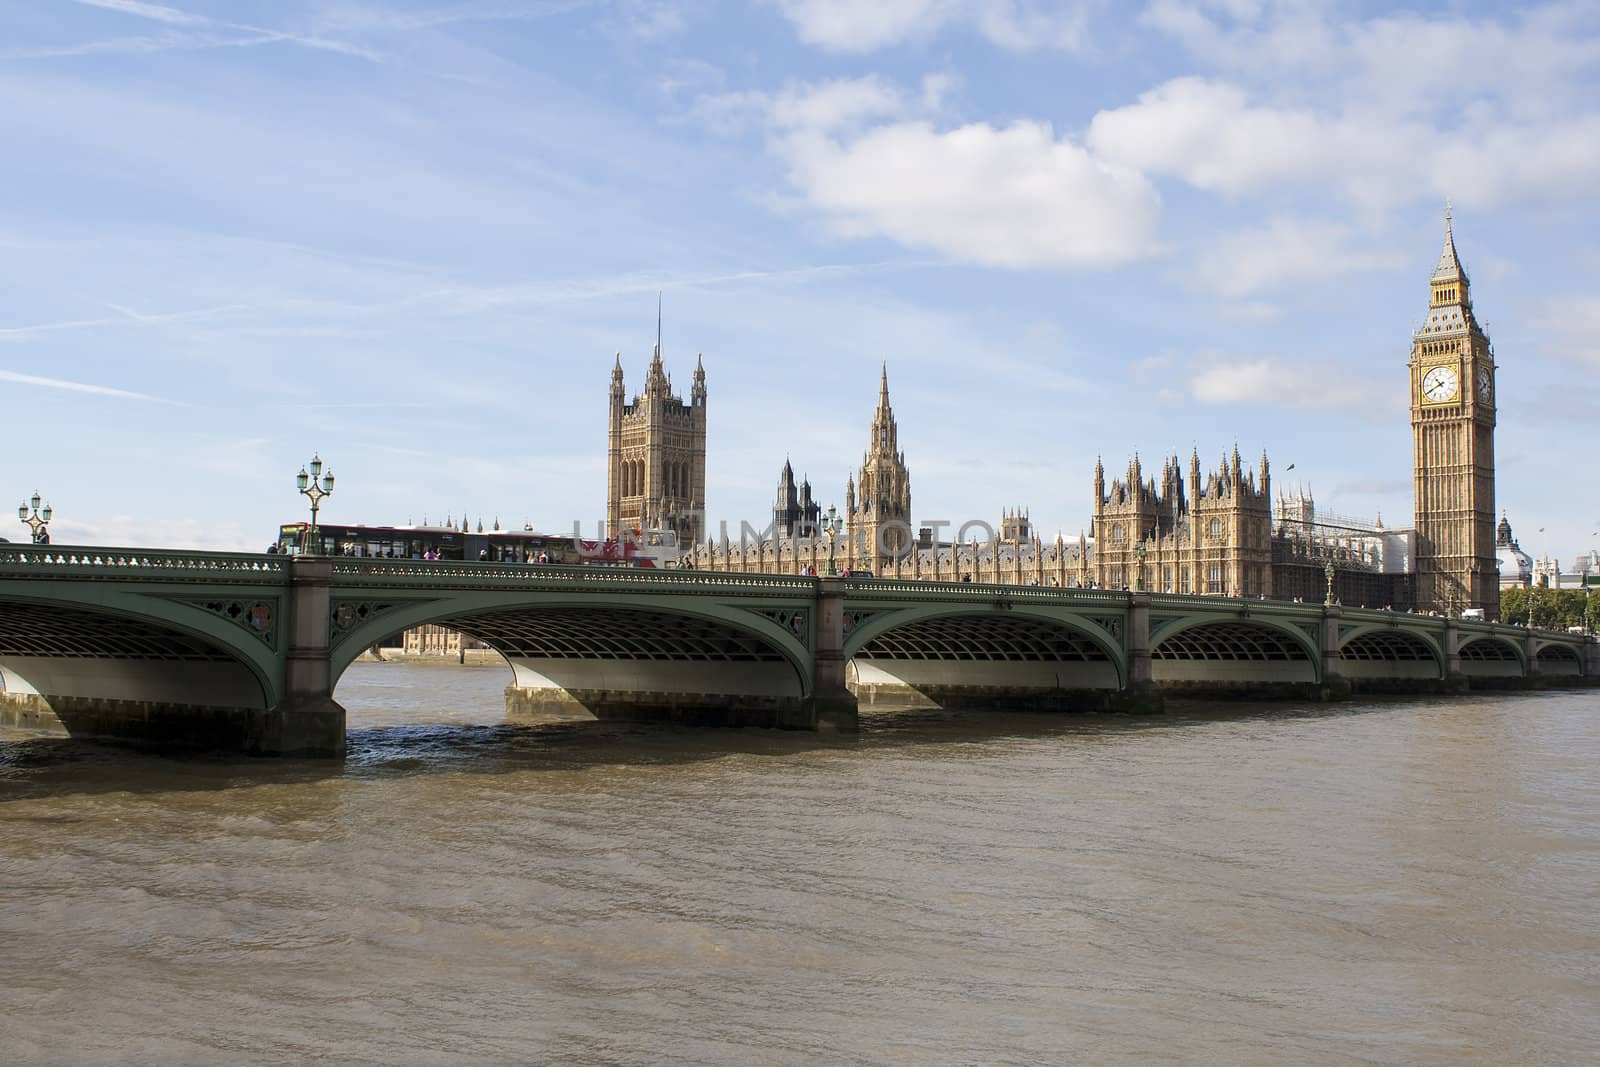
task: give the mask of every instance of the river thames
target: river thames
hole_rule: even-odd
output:
[[[350,756],[344,764],[163,758],[0,734],[0,1047],[7,1063],[660,1064],[1586,1064],[1600,1052],[1600,692],[1513,694],[1316,706],[1191,706],[1159,718],[917,713],[865,715],[859,737],[641,727],[515,727],[502,723],[501,670],[357,663],[337,691],[350,711]]]

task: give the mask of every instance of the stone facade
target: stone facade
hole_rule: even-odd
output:
[[[1108,490],[1103,465],[1097,462],[1094,480],[1094,582],[1104,588],[1254,597],[1272,596],[1270,474],[1265,453],[1258,472],[1244,468],[1237,449],[1202,481],[1198,452],[1192,453],[1186,481],[1176,455],[1165,460],[1159,481],[1145,478],[1137,455],[1130,464],[1125,478],[1112,481]]]
[[[703,362],[698,356],[689,403],[674,393],[664,366],[658,341],[647,372],[644,389],[628,402],[619,351],[611,377],[609,419],[607,532],[612,539],[645,535],[646,531],[672,531],[679,546],[698,544],[704,532],[706,470],[707,398]]]
[[[441,625],[431,624],[405,630],[402,636],[401,653],[407,657],[459,657],[464,650],[484,649],[488,647],[483,642]]]

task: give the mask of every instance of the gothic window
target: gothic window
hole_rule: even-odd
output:
[[[1222,569],[1220,564],[1209,564],[1207,578],[1207,593],[1219,595],[1222,591]]]
[[[1174,592],[1173,585],[1172,570],[1171,566],[1163,566],[1163,592],[1170,593]]]
[[[1125,587],[1124,570],[1121,566],[1111,568],[1110,576],[1110,584],[1112,588],[1120,588]]]
[[[1183,594],[1191,594],[1191,570],[1187,567],[1180,567],[1179,575],[1180,581],[1180,587],[1179,592]]]
[[[1125,530],[1123,524],[1115,524],[1112,529],[1112,542],[1119,545],[1123,543],[1125,539]]]
[[[1208,536],[1213,539],[1218,539],[1222,536],[1223,526],[1222,521],[1216,517],[1210,520],[1208,527]]]

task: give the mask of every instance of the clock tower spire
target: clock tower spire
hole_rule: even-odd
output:
[[[1447,203],[1445,243],[1431,280],[1428,313],[1414,334],[1410,361],[1411,411],[1414,445],[1416,601],[1420,607],[1455,614],[1466,608],[1482,608],[1490,619],[1499,615],[1499,589],[1494,540],[1494,488],[1495,368],[1490,341],[1473,314],[1468,280],[1454,243],[1452,211]]]

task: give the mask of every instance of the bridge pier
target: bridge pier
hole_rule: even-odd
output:
[[[285,699],[267,712],[259,735],[248,748],[250,754],[342,758],[345,753],[345,709],[333,699],[329,620],[333,564],[329,558],[293,557],[290,561],[290,583],[288,607],[289,644],[285,664]]]
[[[1335,605],[1325,605],[1323,609],[1323,620],[1320,628],[1321,642],[1321,676],[1320,699],[1325,702],[1338,702],[1350,699],[1353,692],[1352,682],[1342,672],[1343,659],[1341,650],[1340,629],[1341,610]]]
[[[822,578],[818,582],[814,629],[813,684],[808,717],[810,728],[853,731],[859,728],[859,708],[857,698],[847,687],[846,674],[844,609],[846,582],[841,578]]]
[[[1460,652],[1460,640],[1459,629],[1455,619],[1446,617],[1443,627],[1441,645],[1445,658],[1445,671],[1439,687],[1441,693],[1467,693],[1471,688],[1469,680],[1463,670]]]
[[[1548,680],[1544,678],[1540,669],[1538,654],[1538,641],[1534,631],[1530,629],[1524,636],[1522,644],[1523,657],[1525,662],[1525,680],[1527,688],[1543,688],[1548,684]]]
[[[1148,592],[1133,592],[1129,595],[1129,606],[1126,641],[1127,661],[1127,679],[1125,689],[1116,702],[1117,710],[1138,714],[1155,714],[1165,711],[1165,695],[1155,680],[1150,639],[1151,634],[1150,611],[1151,598]]]

